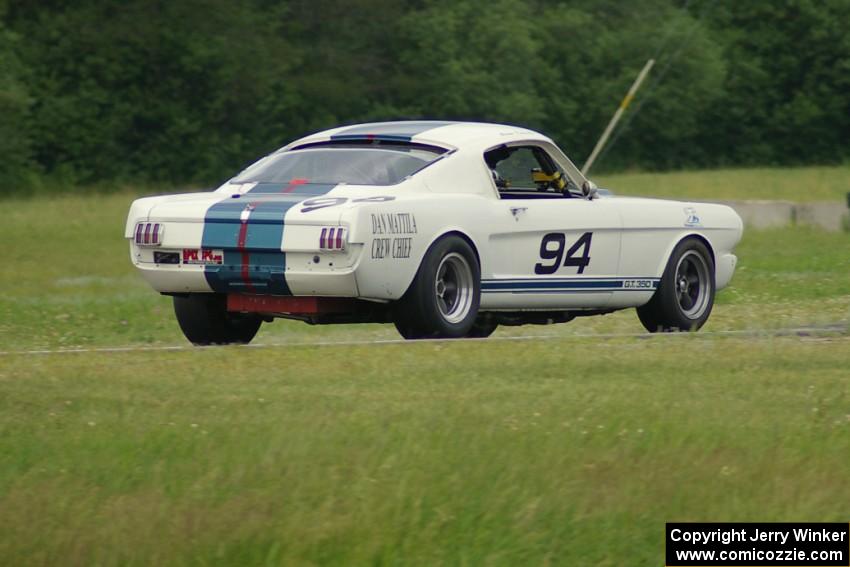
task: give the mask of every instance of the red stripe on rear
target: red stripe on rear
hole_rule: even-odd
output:
[[[248,251],[243,251],[242,253],[241,276],[242,280],[245,285],[248,292],[252,293],[256,292],[250,278],[250,255]]]
[[[283,189],[282,193],[289,193],[293,191],[300,185],[308,183],[308,179],[304,178],[297,178],[291,180],[288,186]]]
[[[246,245],[248,225],[247,221],[242,221],[240,228],[238,237],[237,246],[240,250],[244,249]]]
[[[241,222],[237,245],[238,249],[242,252],[241,259],[241,270],[240,272],[241,278],[246,287],[249,292],[253,292],[254,290],[250,277],[250,253],[245,250],[247,238],[248,226],[247,219]]]

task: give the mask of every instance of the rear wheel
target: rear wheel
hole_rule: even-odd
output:
[[[490,336],[498,327],[498,323],[494,322],[488,317],[479,316],[466,336],[469,338],[485,338]]]
[[[450,235],[442,238],[433,244],[426,254],[410,288],[396,305],[395,325],[401,335],[407,339],[430,338],[460,338],[468,335],[476,320],[480,298],[480,270],[476,256],[470,245],[462,238]]]
[[[689,238],[680,242],[673,251],[661,279],[658,290],[647,304],[637,309],[639,319],[648,331],[654,332],[694,331],[699,329],[707,320],[712,310],[715,292],[715,269],[712,254],[703,242],[695,238]]]
[[[242,344],[249,343],[257,333],[262,321],[256,316],[229,313],[226,308],[226,296],[219,294],[193,294],[183,297],[173,297],[175,315],[183,333],[189,341],[196,345],[202,346],[216,344]]]

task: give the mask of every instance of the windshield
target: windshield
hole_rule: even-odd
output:
[[[320,147],[277,153],[263,159],[249,167],[230,182],[235,183],[286,183],[298,179],[306,183],[326,184],[393,185],[419,170],[439,157],[440,152],[422,148],[399,145],[395,147]]]

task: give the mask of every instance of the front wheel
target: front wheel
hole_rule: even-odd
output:
[[[429,248],[409,289],[396,305],[395,324],[400,334],[406,339],[431,338],[458,338],[467,336],[475,323],[480,300],[480,270],[477,258],[471,246],[462,237],[450,235],[440,239]]]
[[[712,254],[703,242],[695,238],[687,238],[678,244],[671,255],[660,282],[659,287],[650,301],[637,309],[639,319],[646,329],[652,332],[696,331],[707,321],[712,310],[715,292],[715,268]]]
[[[188,340],[194,344],[200,346],[216,344],[245,344],[250,342],[256,334],[262,322],[260,318],[255,316],[229,313],[226,307],[226,296],[218,294],[192,294],[187,296],[175,296],[173,300],[175,314],[181,329]]]

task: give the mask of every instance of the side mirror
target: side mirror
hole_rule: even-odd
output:
[[[597,197],[598,189],[595,183],[589,180],[585,180],[582,186],[582,193],[588,200],[592,200]]]

